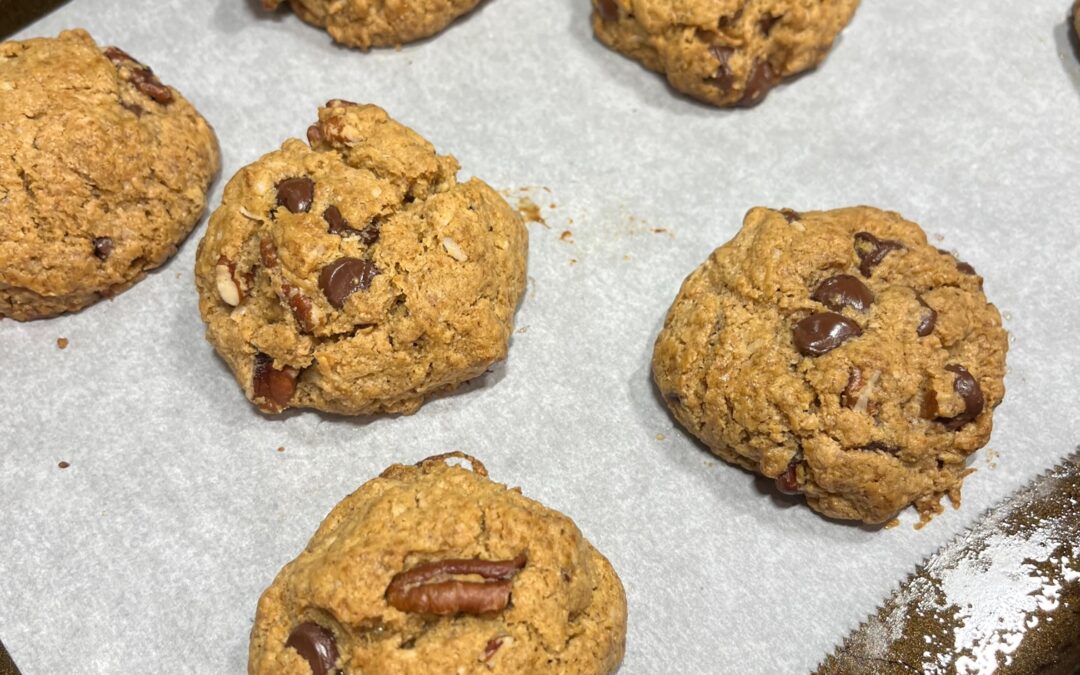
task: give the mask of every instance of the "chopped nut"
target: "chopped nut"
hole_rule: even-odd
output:
[[[242,298],[240,289],[234,278],[234,272],[235,264],[227,260],[223,255],[219,260],[215,268],[215,277],[216,287],[219,295],[224,302],[229,305],[235,307],[239,305]]]
[[[451,257],[460,262],[464,262],[468,260],[468,256],[452,238],[448,237],[444,237],[442,240],[443,247]]]

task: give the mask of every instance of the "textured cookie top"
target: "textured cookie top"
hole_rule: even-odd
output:
[[[985,300],[981,279],[969,265],[929,245],[921,228],[894,213],[862,207],[802,214],[758,208],[748,212],[742,230],[688,277],[669,313],[654,352],[654,377],[677,418],[723,458],[777,479],[783,490],[805,493],[811,506],[832,517],[882,522],[913,501],[926,510],[935,508],[941,495],[957,489],[966,472],[965,458],[989,440],[993,408],[1002,401],[1007,337],[996,308]]]
[[[391,2],[384,0],[352,0],[345,2],[338,0],[289,0],[288,5],[306,22],[325,28],[334,40],[340,43],[361,48],[396,46],[431,36],[440,31],[460,16],[472,10],[481,0],[414,0]],[[263,9],[273,10],[285,3],[285,0],[262,0]]]
[[[569,518],[486,478],[482,464],[462,454],[472,465],[472,470],[447,464],[447,456],[433,457],[414,466],[395,465],[339,503],[328,515],[302,554],[283,569],[260,600],[249,651],[249,673],[255,675],[346,673],[608,673],[615,670],[623,655],[626,609],[622,586],[606,559],[589,544]]]
[[[205,206],[205,192],[218,166],[217,142],[208,124],[176,90],[162,84],[148,68],[114,46],[101,50],[84,30],[61,32],[59,37],[0,43],[0,173],[0,315],[32,318],[82,306],[99,295],[121,290],[145,270],[163,262],[194,225]]]
[[[310,146],[294,139],[239,171],[228,183],[221,206],[215,211],[198,252],[196,274],[202,314],[208,325],[208,337],[230,365],[249,398],[269,412],[291,406],[354,414],[382,411],[413,412],[426,396],[476,376],[506,354],[513,312],[524,288],[527,233],[520,218],[499,195],[477,178],[458,184],[454,157],[439,155],[420,135],[390,119],[380,108],[333,101],[319,111],[319,121],[308,132]]]
[[[824,60],[835,38],[853,16],[859,0],[594,0],[593,28],[598,38],[607,45],[641,62],[650,69],[665,73],[673,87],[698,99],[718,106],[755,105],[780,80],[815,66]]]

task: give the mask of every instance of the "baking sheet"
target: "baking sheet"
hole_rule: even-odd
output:
[[[451,450],[474,453],[495,477],[570,515],[616,567],[627,589],[631,617],[623,673],[806,672],[878,603],[916,563],[994,503],[1080,443],[1080,308],[1073,297],[1080,284],[1080,77],[1065,27],[1066,0],[999,3],[991,10],[968,3],[866,0],[824,67],[775,92],[755,110],[724,112],[673,95],[661,79],[592,40],[587,0],[491,0],[438,38],[400,49],[363,53],[339,47],[289,13],[264,15],[255,0],[74,1],[16,35],[22,39],[82,25],[102,44],[120,44],[192,100],[218,131],[224,158],[211,206],[234,171],[307,128],[319,103],[337,97],[379,104],[496,187],[539,203],[545,224],[531,221],[530,281],[507,362],[461,392],[429,403],[413,417],[350,419],[305,412],[268,420],[248,404],[204,338],[191,273],[200,226],[170,263],[128,292],[76,315],[25,324],[0,321],[0,635],[25,674],[101,672],[245,672],[248,635],[258,596],[336,502],[388,465]],[[898,210],[978,269],[1012,336],[1006,394],[990,445],[974,458],[962,505],[917,532],[910,512],[897,529],[878,531],[832,522],[772,494],[767,483],[711,457],[670,419],[649,383],[651,343],[684,276],[737,230],[745,210],[756,205],[828,208],[862,203]]]

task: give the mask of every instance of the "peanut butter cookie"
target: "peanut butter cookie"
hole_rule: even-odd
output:
[[[298,406],[345,414],[413,413],[425,398],[472,379],[506,356],[514,311],[525,286],[527,232],[519,216],[495,191],[477,178],[458,184],[456,159],[441,155],[416,133],[392,120],[378,107],[331,100],[319,113],[319,121],[308,130],[309,145],[294,139],[239,171],[228,183],[221,206],[213,214],[197,254],[196,279],[208,339],[229,365],[248,398],[268,413]]]
[[[219,165],[217,141],[210,126],[176,90],[161,83],[150,69],[116,47],[99,48],[85,30],[70,30],[56,37],[0,43],[0,202],[0,315],[22,320],[44,318],[79,309],[127,289],[173,254],[204,212],[208,186]]]
[[[371,47],[392,47],[426,38],[440,32],[456,19],[470,11],[479,4],[480,0],[368,0],[287,0],[293,11],[306,22],[325,29],[336,42],[366,50]],[[276,10],[286,0],[261,0],[265,10]]]
[[[750,210],[738,235],[717,250],[685,280],[656,342],[652,373],[675,418],[723,459],[775,479],[781,491],[804,494],[811,508],[832,517],[880,524],[913,502],[924,515],[939,509],[942,494],[958,500],[968,456],[989,441],[993,409],[1002,401],[1007,339],[998,310],[983,296],[982,280],[971,266],[928,244],[922,229],[892,212],[860,207],[821,212]]]
[[[608,561],[585,540],[571,519],[489,479],[481,462],[460,453],[429,458],[413,466],[394,465],[347,497],[330,512],[301,555],[284,567],[259,601],[249,649],[249,675],[410,674],[565,673],[579,675],[612,673],[623,659],[627,607],[621,582]],[[472,471],[446,463],[454,455],[470,462]]]
[[[611,48],[639,61],[649,69],[665,74],[672,87],[699,100],[721,107],[755,105],[781,80],[816,66],[824,60],[836,37],[854,14],[859,0],[593,0],[593,29],[599,40]]]

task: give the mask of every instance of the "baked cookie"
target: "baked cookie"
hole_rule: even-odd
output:
[[[608,561],[585,540],[571,519],[491,480],[480,462],[459,452],[425,459],[414,466],[394,465],[343,500],[330,512],[301,555],[286,565],[260,599],[251,636],[248,671],[250,675],[407,674],[563,673],[579,675],[612,673],[623,657],[627,612],[623,586]],[[472,470],[447,464],[447,459],[456,456],[471,462]]]
[[[392,47],[429,37],[441,31],[456,19],[470,11],[479,4],[480,0],[364,0],[288,0],[291,9],[306,22],[326,29],[336,42],[366,50],[371,47]],[[267,10],[275,10],[287,0],[262,0],[262,7]]]
[[[1080,0],[1076,0],[1073,6],[1072,11],[1072,17],[1074,30],[1075,30],[1077,35],[1080,36]]]
[[[982,281],[971,266],[928,244],[922,229],[896,214],[865,206],[818,213],[752,208],[735,238],[718,249],[684,281],[655,345],[652,373],[673,415],[721,458],[776,480],[782,492],[803,493],[812,508],[828,516],[879,524],[913,502],[924,515],[940,510],[939,497],[948,494],[957,504],[967,457],[990,439],[993,409],[1002,401],[1007,339],[999,313],[983,294]]]
[[[824,60],[836,37],[852,17],[860,0],[592,0],[594,9],[592,20],[594,31],[599,40],[611,48],[639,61],[649,69],[665,74],[672,87],[699,100],[718,106],[752,106],[762,100],[770,89],[783,79],[817,66]]]
[[[115,47],[99,48],[85,30],[70,30],[56,37],[0,43],[0,166],[0,315],[22,320],[42,318],[76,310],[123,291],[168,259],[200,218],[206,204],[206,192],[219,164],[217,142],[211,127],[176,90],[161,83],[150,69]]]
[[[308,130],[309,145],[295,139],[240,170],[230,181],[198,250],[195,275],[208,338],[231,368],[248,398],[268,413],[303,406],[343,414],[413,413],[425,398],[472,379],[506,356],[514,311],[524,288],[528,231],[517,214],[495,191],[477,178],[458,184],[456,159],[441,155],[416,133],[392,120],[378,107],[331,100],[319,113],[319,121]]]

